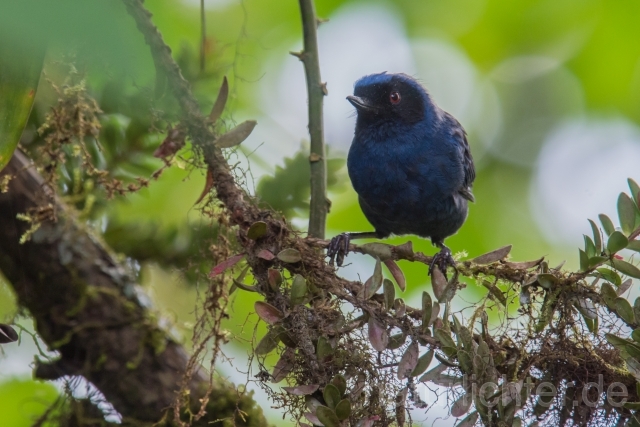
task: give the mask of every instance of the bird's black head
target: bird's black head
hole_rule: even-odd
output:
[[[408,125],[416,123],[424,119],[426,114],[431,112],[431,102],[428,94],[421,84],[413,78],[404,74],[392,74],[380,73],[363,77],[356,82],[353,96],[347,96],[347,100],[356,107],[358,115],[358,126],[386,122],[390,121],[395,122],[399,121]]]

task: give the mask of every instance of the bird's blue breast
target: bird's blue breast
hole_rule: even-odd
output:
[[[360,198],[360,204],[367,218],[381,235],[396,234],[415,234],[427,237],[445,237],[456,232],[466,217],[467,204],[456,195],[465,174],[461,166],[457,161],[455,142],[423,123],[411,126],[400,126],[396,123],[390,123],[388,127],[382,126],[357,130],[348,155],[348,171],[354,188]]]

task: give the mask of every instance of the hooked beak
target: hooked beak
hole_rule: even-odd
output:
[[[355,96],[350,95],[345,98],[359,111],[366,111],[376,113],[378,109],[375,106],[371,105],[367,99]]]

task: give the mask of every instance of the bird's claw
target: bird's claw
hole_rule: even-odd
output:
[[[334,259],[338,266],[342,266],[344,259],[344,257],[348,254],[351,237],[350,233],[342,233],[332,238],[327,248],[327,254],[326,256],[330,258],[330,265],[334,265]]]
[[[446,272],[448,267],[452,267],[457,272],[455,260],[452,256],[450,249],[445,246],[436,254],[435,254],[430,264],[429,275],[431,275],[435,266],[443,273],[446,279]]]

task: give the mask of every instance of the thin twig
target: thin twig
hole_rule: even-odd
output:
[[[206,39],[206,22],[205,13],[204,0],[200,0],[201,27],[201,37],[200,60],[200,73],[204,73],[205,69]]]
[[[326,218],[329,205],[326,192],[327,179],[326,166],[326,159],[323,130],[323,97],[327,94],[326,83],[321,82],[317,36],[317,28],[318,22],[315,11],[313,0],[299,0],[303,27],[304,48],[303,52],[295,54],[304,64],[307,85],[308,99],[310,146],[310,187],[311,191],[309,224],[308,233],[310,237],[324,238]]]

